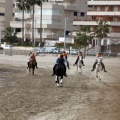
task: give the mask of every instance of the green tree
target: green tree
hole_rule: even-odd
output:
[[[11,45],[16,42],[17,42],[17,38],[16,34],[15,29],[11,27],[7,27],[4,32],[4,41],[5,41]]]
[[[24,41],[24,13],[25,11],[29,11],[30,10],[30,6],[27,1],[28,0],[17,0],[18,4],[17,2],[17,6],[18,10],[22,11],[22,44]]]
[[[101,41],[103,38],[107,38],[108,36],[109,31],[110,33],[110,26],[106,23],[108,22],[102,20],[102,19],[98,21],[97,22],[97,26],[94,27],[94,31],[95,37],[100,39],[98,46],[99,48],[99,52],[101,52]]]
[[[16,34],[15,29],[11,27],[7,27],[4,32],[4,41],[10,44],[11,45],[10,50],[9,56],[10,55],[12,55],[12,47],[13,43],[17,42],[17,38]],[[5,51],[4,52],[5,54]]]
[[[90,28],[89,26],[82,26],[76,34],[75,39],[75,44],[79,47],[79,51],[81,48],[84,48],[84,56],[85,58],[86,47],[89,43],[89,40],[90,42],[93,38],[93,34],[92,36]]]

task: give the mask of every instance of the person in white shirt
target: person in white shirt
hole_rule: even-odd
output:
[[[99,59],[101,60],[102,69],[104,69],[104,72],[108,72],[105,70],[105,66],[102,61],[103,61],[103,57],[101,53],[98,53],[95,58],[95,63],[93,65],[93,70],[92,68],[91,72],[94,71],[94,70],[96,66],[98,58]]]

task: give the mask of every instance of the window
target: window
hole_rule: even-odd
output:
[[[85,14],[86,13],[82,12],[81,11],[80,16],[84,16]]]
[[[4,16],[5,14],[4,13],[0,13],[0,16]]]
[[[88,7],[94,7],[92,5],[88,5]]]
[[[77,16],[77,12],[74,12],[74,16]]]

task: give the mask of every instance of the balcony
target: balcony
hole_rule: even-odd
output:
[[[114,12],[107,11],[109,12],[103,11],[89,11],[88,10],[87,15],[94,16],[120,16],[120,11],[112,11]]]
[[[88,1],[88,5],[97,5],[95,6],[102,5],[111,5],[115,6],[116,5],[120,5],[120,1],[118,0],[106,0],[108,1],[102,0],[103,1],[99,0],[95,0],[93,1]]]
[[[22,28],[22,22],[20,21],[10,21],[10,26],[14,28]]]
[[[42,27],[42,28],[46,28],[55,29],[63,29],[63,26],[61,25],[47,24],[43,24]]]
[[[120,38],[120,33],[112,33],[112,32],[108,34],[108,37],[116,38]]]
[[[77,6],[76,8],[76,4],[63,3],[58,3],[58,5],[63,5],[65,10],[74,10],[72,11],[76,10]]]
[[[23,18],[23,14],[21,13],[15,13],[15,18],[23,19],[21,18]],[[31,14],[27,13],[24,14],[24,19],[26,19],[31,18]]]
[[[73,21],[73,25],[79,25],[77,26],[82,25],[86,25],[93,26],[97,25],[96,21],[91,21],[93,20],[89,21],[91,20],[80,20],[82,21],[78,20],[80,21]],[[120,22],[106,22],[111,26],[120,26]]]

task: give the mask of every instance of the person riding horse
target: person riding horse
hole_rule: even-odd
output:
[[[67,77],[66,72],[65,59],[64,61],[63,55],[58,55],[58,59],[57,57],[56,62],[53,68],[53,72],[52,76],[55,75],[55,71],[56,67],[58,64],[59,63],[61,63],[63,66],[64,76]]]
[[[108,71],[105,70],[105,66],[102,61],[103,61],[103,57],[101,53],[98,53],[95,58],[95,63],[93,65],[93,70],[92,68],[91,72],[94,71],[94,70],[96,66],[98,58],[99,59],[101,59],[102,70],[103,68],[105,73],[106,72]]]
[[[32,52],[30,52],[29,56],[30,56],[27,69],[29,68],[30,61],[34,61],[35,63],[36,68],[38,69],[36,59],[35,54]]]
[[[64,50],[63,52],[63,57],[65,60],[67,64],[68,69],[70,69],[68,59],[67,61],[68,56],[67,58],[67,54]]]
[[[83,60],[83,56],[81,51],[77,56],[77,58],[74,64],[73,65],[73,66],[77,65],[78,62],[80,57],[81,57],[81,62],[83,66],[85,66]]]

